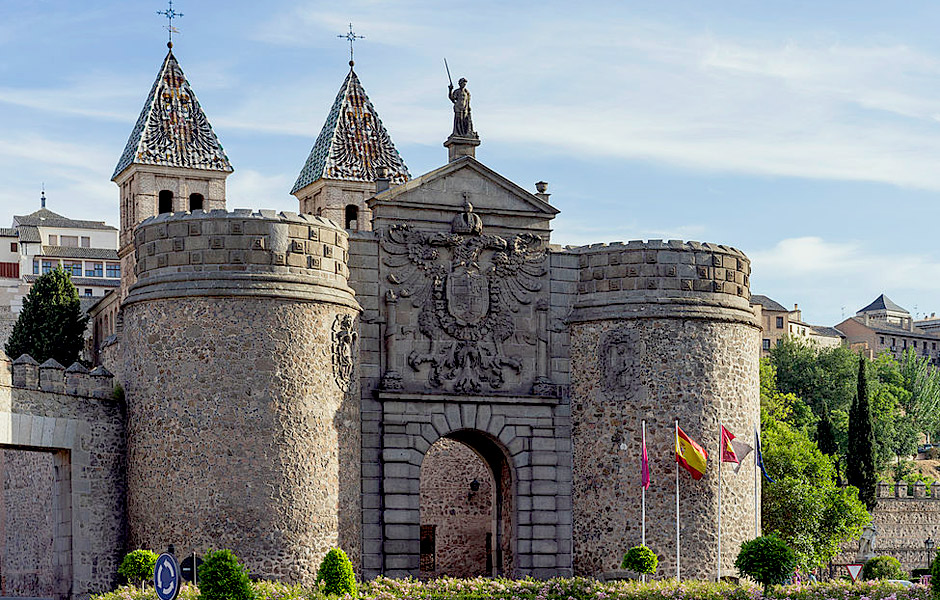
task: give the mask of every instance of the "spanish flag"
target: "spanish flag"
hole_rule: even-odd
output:
[[[688,471],[695,480],[700,479],[705,473],[707,461],[707,453],[699,444],[694,441],[683,431],[677,425],[676,430],[676,461]]]

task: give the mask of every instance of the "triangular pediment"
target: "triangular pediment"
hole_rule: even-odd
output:
[[[400,211],[405,209],[461,212],[467,200],[472,204],[475,213],[547,219],[553,218],[559,211],[548,203],[471,157],[467,156],[458,159],[444,166],[377,195],[369,200],[369,205],[379,219],[385,212],[383,206]]]
[[[114,172],[112,180],[132,164],[153,165],[225,172],[232,172],[232,167],[191,87],[171,50],[165,59]]]

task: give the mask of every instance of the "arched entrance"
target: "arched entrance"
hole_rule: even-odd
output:
[[[425,453],[420,472],[420,577],[429,578],[447,575],[455,577],[496,576],[513,573],[512,521],[513,509],[513,485],[509,463],[503,450],[489,437],[477,431],[459,430],[438,439]]]

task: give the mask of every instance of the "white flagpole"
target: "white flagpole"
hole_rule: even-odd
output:
[[[645,524],[645,505],[646,487],[642,479],[642,472],[641,475],[641,543],[644,547],[646,545]],[[645,418],[642,422],[642,442],[643,446],[641,450],[641,458],[642,456],[642,451],[646,449],[646,422]]]
[[[759,445],[759,435],[757,430],[755,427],[754,434],[755,432],[754,441],[755,445],[754,458],[754,503],[755,525],[755,538],[760,536],[759,496],[758,492],[759,484],[759,467],[758,463]]]
[[[680,534],[679,511],[679,464],[677,459],[675,468],[676,480],[676,574],[677,582],[680,578]],[[676,443],[678,443],[678,418],[675,421],[675,435]]]
[[[718,531],[717,576],[716,581],[720,582],[721,578],[721,513],[722,487],[721,472],[723,448],[722,441],[722,426],[719,418],[718,447],[718,453],[716,457],[718,463],[717,467],[718,499]]]
[[[646,492],[646,487],[642,477],[642,467],[641,470],[641,545],[646,546],[645,521],[645,514],[646,504],[645,500]],[[646,422],[645,418],[642,422],[642,441],[641,458],[646,450]],[[646,575],[645,572],[642,576],[642,581],[646,583]]]

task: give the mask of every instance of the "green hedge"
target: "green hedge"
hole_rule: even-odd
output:
[[[766,597],[755,587],[700,581],[684,581],[678,584],[673,580],[655,581],[644,584],[637,581],[621,581],[605,583],[586,578],[572,578],[547,580],[467,579],[443,578],[425,582],[409,579],[380,578],[359,586],[359,598],[363,600],[479,600],[483,598],[498,600],[595,600],[600,597],[609,600],[759,600],[763,597],[770,600],[931,600],[929,588],[918,585],[907,588],[881,581],[853,583],[843,582],[773,587]],[[327,600],[327,596],[319,592],[272,582],[253,582],[252,587],[256,600]],[[123,587],[114,592],[95,596],[92,600],[157,600],[153,588],[142,590],[132,587]],[[182,589],[179,600],[199,600],[198,590],[186,584]]]

